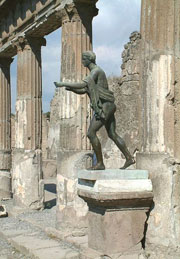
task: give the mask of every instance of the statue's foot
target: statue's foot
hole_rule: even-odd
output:
[[[105,168],[104,164],[102,163],[97,163],[96,165],[89,168],[86,170],[104,170]]]
[[[121,169],[125,169],[129,167],[130,165],[135,164],[135,160],[133,158],[126,160],[126,161],[123,167],[119,168]]]

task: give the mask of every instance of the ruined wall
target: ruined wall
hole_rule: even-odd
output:
[[[140,54],[140,34],[137,32],[133,32],[130,36],[130,40],[124,47],[122,55],[121,76],[108,79],[110,88],[114,93],[115,96],[117,109],[115,114],[117,126],[117,132],[125,141],[131,153],[133,154],[141,148],[141,139],[139,127],[140,111],[141,99],[139,86]],[[105,162],[107,168],[118,168],[124,164],[123,156],[115,145],[107,136],[105,129],[100,130],[100,135],[101,141],[103,145],[103,151]]]
[[[42,158],[43,160],[48,159],[48,140],[49,126],[49,122],[50,118],[46,115],[48,114],[42,114],[42,147],[41,145],[42,149]]]

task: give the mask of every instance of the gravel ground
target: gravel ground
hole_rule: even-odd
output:
[[[17,259],[21,258],[24,259],[28,259],[32,258],[23,255],[17,251],[9,244],[5,240],[3,235],[7,236],[10,235],[16,237],[17,235],[24,236],[34,236],[34,238],[45,240],[52,240],[52,237],[48,235],[44,230],[45,228],[50,227],[54,228],[55,226],[56,210],[56,206],[50,209],[46,209],[42,211],[25,212],[20,214],[15,217],[10,216],[4,218],[0,218],[0,233],[4,234],[0,237],[0,259]],[[56,239],[60,247],[64,249],[73,249],[74,251],[78,250],[70,243],[64,242],[58,239]],[[10,209],[11,205],[11,201],[7,201],[5,205]]]
[[[7,211],[9,212],[9,216],[5,218],[0,218],[0,231],[3,235],[0,235],[0,259],[32,259],[34,258],[24,255],[11,246],[7,241],[4,236],[4,234],[7,238],[8,232],[16,236],[16,230],[18,235],[28,235],[32,236],[37,237],[43,240],[51,240],[51,237],[47,235],[43,230],[48,227],[55,228],[56,218],[56,207],[54,203],[51,204],[51,200],[54,202],[56,194],[52,192],[47,192],[46,197],[47,206],[45,210],[41,211],[25,211],[20,213],[14,209],[12,200],[1,201],[6,207]],[[72,244],[60,241],[61,240],[56,240],[59,244],[60,247],[65,248],[73,248]],[[50,206],[49,205],[50,202]]]
[[[55,228],[56,220],[56,207],[51,208],[53,209],[46,209],[42,211],[35,211],[27,213],[24,213],[18,216],[22,220],[30,220],[35,223],[42,228],[50,227]]]
[[[25,256],[20,253],[16,250],[6,241],[1,237],[0,238],[0,259],[32,259],[32,257]]]

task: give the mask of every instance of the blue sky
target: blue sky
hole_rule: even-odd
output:
[[[93,49],[97,56],[97,64],[103,68],[108,76],[120,76],[121,54],[122,53],[124,44],[128,42],[131,32],[140,30],[140,10],[141,0],[100,0],[96,3],[100,13],[93,19]],[[59,81],[60,77],[60,64],[61,42],[61,30],[60,28],[46,37],[47,43],[46,47],[42,47],[42,62],[43,106],[43,112],[46,112],[50,110],[50,102],[53,97],[55,90],[53,82],[55,81]],[[16,85],[16,73],[17,59],[15,57],[11,67],[12,102],[12,112],[15,113]]]

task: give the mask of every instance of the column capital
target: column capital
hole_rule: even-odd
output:
[[[83,21],[84,19],[90,21],[88,20],[92,20],[94,16],[96,16],[98,13],[98,8],[96,8],[95,4],[85,3],[82,2],[78,3],[66,4],[63,9],[57,11],[56,15],[62,19],[62,23],[69,21],[74,21],[81,20]]]
[[[42,47],[40,46],[45,46],[46,44],[46,39],[42,37],[35,37],[23,36],[19,36],[13,43],[14,47],[16,47],[18,51],[23,51],[21,50],[28,49],[36,48],[38,49]]]
[[[13,58],[9,57],[0,57],[0,67],[9,67],[13,60]]]

